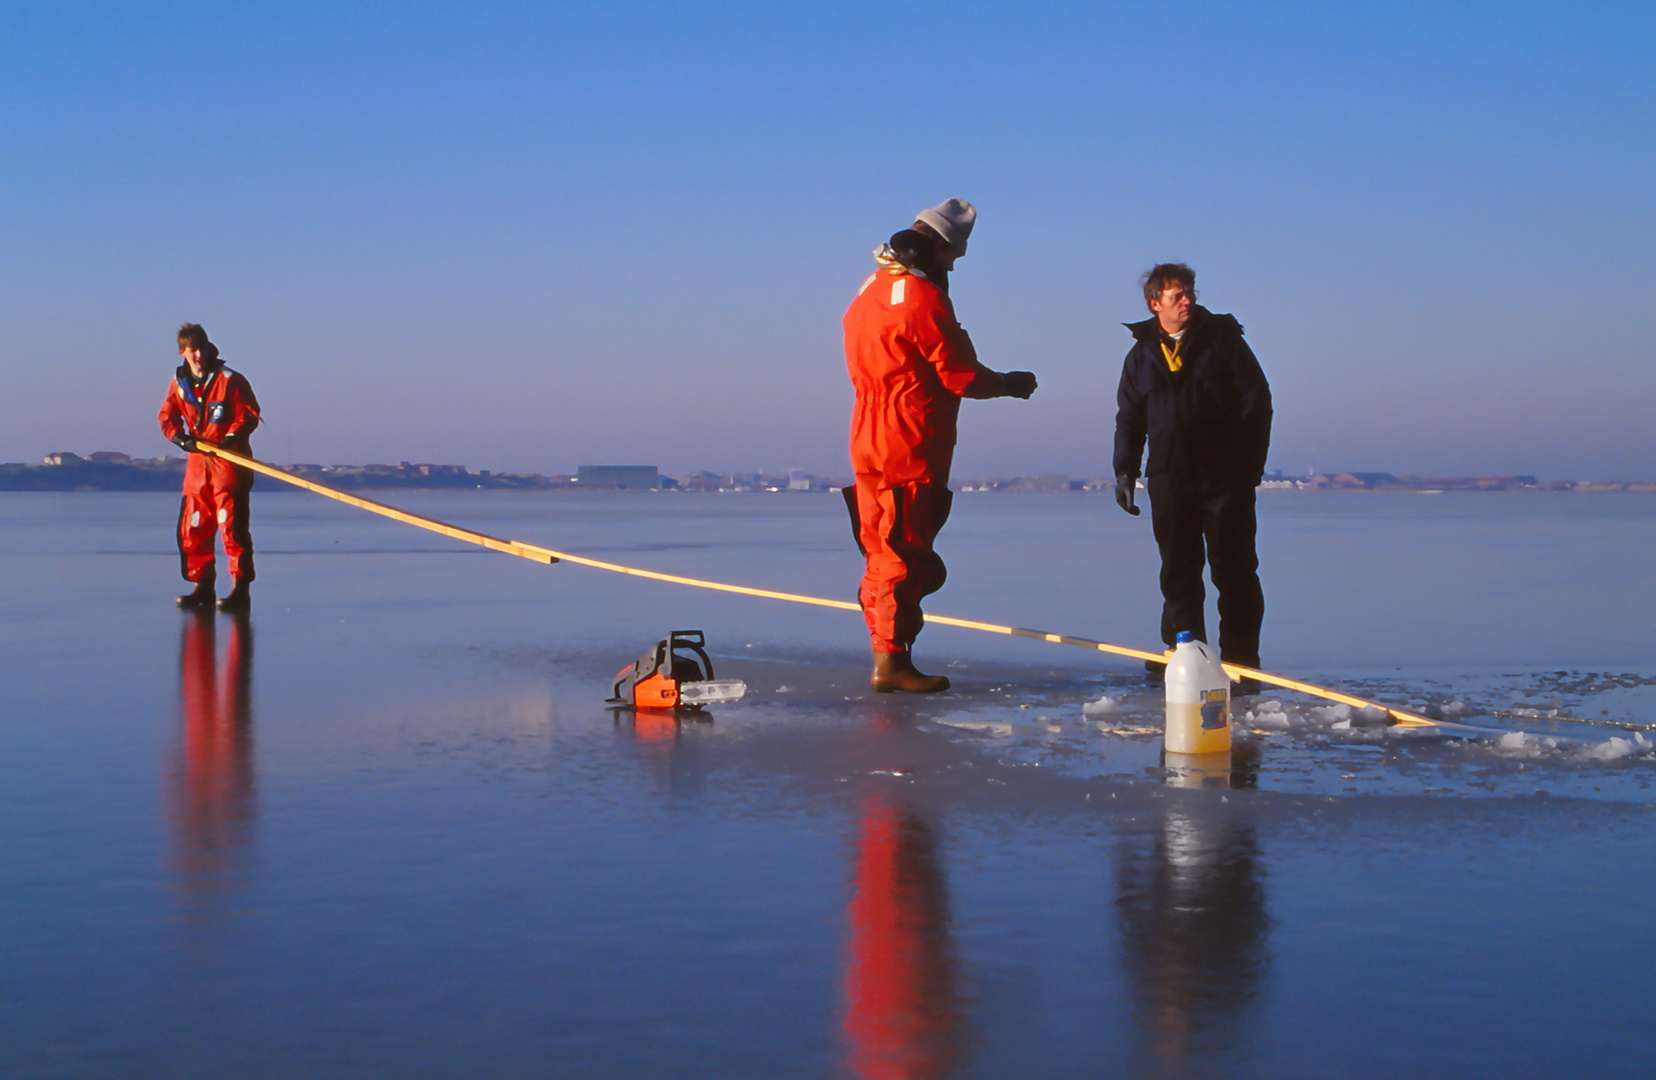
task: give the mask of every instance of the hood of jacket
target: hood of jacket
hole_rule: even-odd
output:
[[[1180,342],[1192,346],[1213,336],[1229,332],[1239,336],[1243,333],[1242,325],[1230,314],[1215,315],[1201,305],[1192,305],[1191,319]],[[1166,337],[1161,328],[1158,317],[1153,315],[1144,321],[1123,324],[1138,341],[1153,344],[1158,343]]]
[[[203,359],[203,374],[199,380],[195,377],[188,364],[179,364],[176,370],[176,376],[180,379],[192,384],[200,385],[205,383],[226,366],[223,360],[215,356],[210,360]]]

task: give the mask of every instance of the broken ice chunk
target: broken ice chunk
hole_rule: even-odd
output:
[[[1090,701],[1083,704],[1082,710],[1084,717],[1094,717],[1114,711],[1119,708],[1119,702],[1105,695],[1095,701]]]

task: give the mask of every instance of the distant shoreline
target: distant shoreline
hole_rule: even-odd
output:
[[[702,493],[827,493],[849,485],[850,478],[821,478],[794,469],[788,475],[695,473],[682,476],[662,476],[649,466],[638,467],[649,481],[645,486],[583,482],[579,474],[524,474],[471,470],[461,465],[402,464],[339,465],[293,464],[280,467],[296,476],[342,490],[638,491],[645,490]],[[106,450],[84,458],[68,452],[53,453],[40,464],[0,463],[0,492],[178,491],[186,462],[178,457],[139,459]],[[1656,481],[1541,481],[1532,476],[1432,477],[1347,472],[1292,478],[1273,472],[1259,487],[1260,492],[1346,492],[1432,495],[1465,492],[1562,492],[1569,493],[1656,492]],[[1046,474],[1028,477],[959,479],[953,485],[960,493],[1107,493],[1114,490],[1113,480]],[[261,494],[289,487],[268,479],[260,485]]]

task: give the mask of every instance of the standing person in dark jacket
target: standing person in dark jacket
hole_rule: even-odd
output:
[[[1195,273],[1184,264],[1159,264],[1141,278],[1150,319],[1126,325],[1136,340],[1124,361],[1119,387],[1114,456],[1117,501],[1128,514],[1139,515],[1133,493],[1146,443],[1149,451],[1144,469],[1151,505],[1153,529],[1162,562],[1160,583],[1164,598],[1161,635],[1170,648],[1180,630],[1206,642],[1202,573],[1205,557],[1218,597],[1220,655],[1224,661],[1257,669],[1264,600],[1257,572],[1255,490],[1263,475],[1269,445],[1272,405],[1269,385],[1235,318],[1196,305]],[[1150,661],[1146,666],[1156,672],[1164,666]]]

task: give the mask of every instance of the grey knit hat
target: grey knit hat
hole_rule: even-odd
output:
[[[951,198],[937,206],[919,211],[915,219],[933,228],[960,255],[965,255],[967,248],[967,241],[974,226],[977,213],[973,205],[960,198]]]

